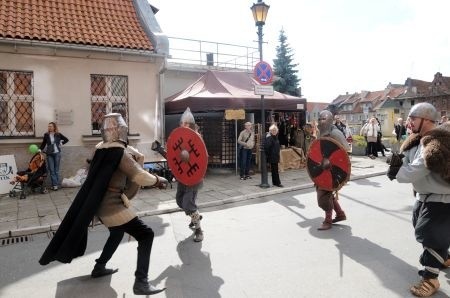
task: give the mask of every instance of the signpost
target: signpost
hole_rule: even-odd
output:
[[[269,85],[255,85],[254,88],[254,94],[257,95],[262,95],[273,96],[274,94],[274,90],[273,86]]]
[[[228,120],[241,120],[245,119],[245,110],[243,109],[229,109],[225,110],[225,119]]]
[[[270,187],[268,183],[266,159],[264,148],[265,121],[264,95],[268,95],[271,90],[268,88],[264,89],[265,86],[256,87],[258,85],[255,85],[255,95],[256,94],[261,96],[261,118],[260,141],[260,153],[261,177],[261,181],[260,188],[266,188]],[[270,65],[266,62],[262,61],[262,48],[261,44],[262,40],[262,32],[259,36],[260,48],[260,61],[255,65],[254,72],[254,76],[257,81],[262,85],[268,85],[272,82],[273,78],[273,71]],[[273,86],[266,86],[268,87],[272,87],[272,96],[273,94]]]
[[[261,84],[263,85],[267,85],[271,83],[273,79],[273,71],[271,67],[268,63],[264,61],[260,61],[255,65],[254,72],[255,79]]]

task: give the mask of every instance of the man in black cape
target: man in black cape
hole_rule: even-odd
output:
[[[46,265],[55,260],[64,263],[69,263],[75,258],[83,255],[86,250],[88,227],[95,215],[99,217],[103,224],[109,228],[110,234],[100,258],[96,260],[96,264],[91,276],[96,277],[112,274],[119,270],[107,269],[105,266],[116,250],[125,232],[133,236],[138,242],[138,249],[137,268],[135,274],[136,278],[133,288],[134,294],[141,295],[150,295],[158,293],[164,290],[155,288],[148,283],[147,277],[151,250],[154,234],[151,228],[146,225],[130,210],[126,187],[131,183],[135,190],[140,185],[161,187],[167,185],[167,179],[146,172],[134,159],[127,149],[127,140],[128,127],[120,114],[112,113],[104,117],[101,130],[103,142],[99,143],[92,159],[87,179],[83,184],[55,234],[39,261],[40,265]]]

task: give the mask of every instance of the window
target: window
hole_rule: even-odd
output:
[[[29,136],[34,135],[34,106],[33,83],[33,72],[14,71],[0,70],[0,137]]]
[[[128,78],[125,76],[101,75],[94,74],[96,75],[91,75],[91,112],[92,134],[99,134],[102,119],[104,115],[113,112],[120,113],[128,125]]]

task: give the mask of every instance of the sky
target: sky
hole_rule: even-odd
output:
[[[297,0],[264,0],[270,7],[263,31],[264,35],[263,60],[273,65],[280,32],[283,28],[293,55],[293,63],[298,63],[297,69],[303,96],[312,102],[330,102],[339,95],[354,92],[383,90],[389,83],[402,84],[409,78],[432,81],[436,72],[440,72],[445,76],[450,76],[450,19],[447,14],[450,9],[450,0]],[[257,47],[257,31],[250,8],[257,1],[241,0],[196,0],[192,1],[172,0],[149,0],[150,3],[159,9],[156,18],[162,30],[167,36],[234,44]]]

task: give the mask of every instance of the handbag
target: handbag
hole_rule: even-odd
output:
[[[238,144],[238,148],[239,150],[244,149],[244,146],[240,144]],[[247,142],[250,138],[251,136],[251,132],[250,134],[244,142],[247,143]]]

